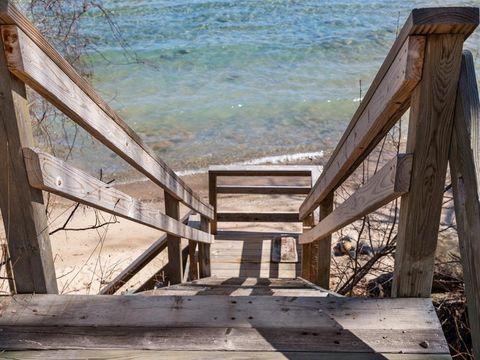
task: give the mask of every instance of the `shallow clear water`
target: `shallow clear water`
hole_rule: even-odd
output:
[[[415,7],[450,5],[480,5],[480,1],[381,1],[359,0],[350,1],[238,0],[213,1],[209,0],[160,0],[144,1],[117,0],[105,1],[129,46],[130,55],[136,54],[141,63],[132,63],[132,57],[125,56],[125,51],[113,37],[106,23],[96,16],[88,18],[87,35],[101,37],[107,40],[91,58],[94,74],[94,85],[131,126],[141,134],[166,162],[178,170],[202,168],[209,164],[237,162],[267,156],[320,151],[334,147],[358,104],[361,80],[364,94],[396,37],[397,21],[402,26],[410,10]],[[480,42],[478,32],[467,44],[476,52]]]

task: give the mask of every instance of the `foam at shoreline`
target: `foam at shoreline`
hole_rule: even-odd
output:
[[[301,161],[306,160],[311,160],[321,158],[324,156],[324,151],[320,151],[316,152],[309,152],[279,155],[263,157],[227,164],[224,165],[252,165],[273,164],[292,163]],[[208,172],[208,168],[202,168],[198,169],[183,170],[177,171],[176,170],[176,174],[181,177],[203,174]],[[148,179],[144,178],[136,179],[121,182],[117,182],[118,185],[123,185],[140,182],[149,181]]]

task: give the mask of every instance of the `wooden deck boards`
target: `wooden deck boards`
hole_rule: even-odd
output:
[[[431,301],[427,299],[362,299],[358,298],[287,296],[119,296],[18,295],[0,298],[0,349],[10,350],[99,349],[146,349],[168,351],[181,349],[185,351],[237,351],[282,352],[288,357],[288,352],[333,352],[371,354],[376,353],[399,354],[448,354],[448,349]],[[421,346],[421,342],[428,342],[428,347]]]
[[[252,296],[287,296],[291,297],[302,296],[327,297],[329,293],[318,288],[314,288],[307,283],[299,279],[239,278],[218,278],[212,277],[191,282],[143,292],[138,295],[163,295],[182,296],[205,295]]]
[[[289,236],[298,237],[299,233],[293,233],[245,231],[219,230],[215,238],[215,242],[211,245],[211,263],[212,275],[223,278],[227,277],[251,277],[274,278],[295,278],[301,275],[301,248],[297,243],[298,263],[276,263],[271,261],[271,253],[273,238],[280,236]]]
[[[342,360],[446,360],[451,359],[450,355],[438,354],[372,354],[368,353],[362,354],[355,353],[299,352],[264,352],[242,351],[235,352],[219,351],[163,351],[141,350],[58,350],[56,351],[43,351],[7,352],[0,355],[0,359],[17,360],[43,360],[47,358],[51,360],[55,360],[74,359],[79,360],[88,359],[105,360],[110,359],[135,360],[139,359],[152,360],[162,359],[167,360],[189,359],[202,360],[218,359],[243,360],[248,360],[252,359],[263,360]]]

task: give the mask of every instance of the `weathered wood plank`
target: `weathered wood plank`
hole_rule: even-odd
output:
[[[136,360],[140,359],[149,360],[155,360],[159,359],[170,360],[186,359],[205,360],[215,359],[244,360],[248,359],[261,360],[377,360],[451,360],[451,356],[447,354],[412,354],[364,353],[306,352],[302,351],[296,352],[258,351],[168,351],[142,350],[132,350],[126,349],[118,350],[104,349],[98,350],[58,350],[28,351],[16,352],[10,351],[2,353],[2,356],[9,360],[42,360],[46,358],[53,360],[75,359],[80,360],[89,360],[93,358],[97,360]]]
[[[352,222],[390,202],[394,199],[408,192],[410,181],[410,174],[413,160],[412,156],[403,154],[395,157],[374,175],[368,181],[364,186],[359,189],[340,205],[329,215],[312,229],[303,233],[299,239],[299,244],[305,244],[322,239]]]
[[[199,260],[198,258],[199,266],[199,276],[202,278],[211,276],[211,248],[210,244],[206,244],[200,243],[198,253]],[[209,220],[204,217],[200,217],[200,230],[205,232],[209,232],[210,224]]]
[[[480,104],[473,58],[470,52],[465,51],[463,55],[455,110],[454,127],[449,159],[457,227],[462,260],[468,308],[468,314],[473,346],[474,358],[480,358],[480,267],[478,261],[480,254],[480,243],[478,239],[480,232],[480,207],[478,189],[478,181],[480,168],[476,166],[480,159],[480,153],[471,150],[474,149],[478,150],[480,139],[478,135],[478,129],[480,125]]]
[[[448,354],[448,349],[439,330],[427,330],[411,332],[405,332],[401,330],[380,329],[370,330],[352,330],[312,328],[308,329],[290,328],[278,329],[222,327],[191,327],[187,328],[179,327],[160,328],[153,326],[148,328],[142,327],[102,327],[98,328],[84,327],[38,327],[22,328],[17,327],[5,328],[9,335],[0,339],[0,347],[9,350],[32,349],[117,349],[185,350],[190,351],[281,351],[285,353],[292,351],[358,353],[399,353]],[[419,344],[425,341],[429,343],[428,349],[423,349]],[[178,352],[179,358],[183,358],[182,353]],[[209,299],[213,297],[199,297]]]
[[[15,284],[15,288],[18,293],[58,293],[52,253],[50,243],[48,225],[42,192],[30,187],[21,149],[25,146],[33,146],[33,140],[31,122],[26,94],[25,85],[11,75],[7,67],[4,56],[0,53],[0,201],[0,205],[11,261]],[[0,50],[4,42],[0,40]]]
[[[359,147],[354,148],[356,153],[352,153],[352,147],[361,144],[359,140],[351,142],[356,135],[359,128],[365,127],[362,123],[368,108],[377,102],[375,98],[383,92],[387,94],[384,88],[387,84],[394,84],[391,78],[392,70],[399,66],[399,60],[405,59],[405,45],[409,43],[409,39],[421,39],[418,35],[439,34],[462,34],[465,39],[475,30],[479,23],[479,9],[475,7],[441,7],[437,8],[427,8],[413,9],[409,17],[400,32],[356,112],[325,167],[325,173],[311,192],[312,196],[308,198],[300,212],[302,219],[326,196],[351,174],[354,170],[406,109],[409,102],[409,95],[406,99],[400,96],[401,104],[397,104],[397,111],[394,104],[391,108],[391,114],[385,111],[392,119],[386,121],[382,131],[375,127],[377,134],[370,134],[375,136],[363,150]],[[412,48],[411,61],[407,61],[406,74],[399,74],[401,79],[404,76],[412,84],[405,87],[404,92],[408,93],[416,86],[412,82],[418,82],[421,75],[421,54]],[[342,174],[337,174],[338,169],[342,169]],[[373,119],[374,115],[368,117]]]
[[[430,299],[414,298],[379,299],[342,297],[325,299],[299,298],[284,297],[277,299],[261,296],[240,297],[233,301],[227,297],[192,297],[182,298],[166,296],[150,297],[126,296],[70,295],[17,295],[0,297],[1,311],[0,326],[74,326],[177,327],[210,327],[275,328],[282,329],[286,327],[305,329],[342,326],[346,329],[371,330],[389,327],[393,330],[402,330],[439,329],[440,325]]]
[[[205,287],[201,288],[197,287],[193,288],[170,289],[170,287],[166,287],[139,293],[139,295],[146,296],[217,296],[221,295],[230,296],[248,296],[252,295],[257,296],[284,296],[295,297],[299,296],[306,297],[310,296],[319,297],[326,297],[328,293],[323,293],[318,290],[312,289],[272,289],[264,287],[262,288],[242,288],[220,287]]]
[[[209,171],[208,174],[209,196],[209,203],[210,205],[213,209],[213,218],[210,223],[210,231],[213,235],[217,234],[217,214],[218,210],[217,205],[217,175]]]
[[[314,283],[328,290],[330,287],[330,276],[331,260],[332,246],[331,235],[317,241],[317,259],[318,257],[316,268],[312,276],[315,280]],[[333,192],[323,200],[320,204],[320,222],[325,219],[333,212],[334,198],[334,194]]]
[[[217,186],[217,193],[226,194],[308,194],[311,188],[312,187],[306,186],[248,186],[226,185]]]
[[[24,158],[30,184],[33,188],[52,192],[83,204],[89,205],[112,214],[155,228],[159,230],[191,240],[210,243],[213,239],[210,234],[191,228],[176,220],[162,213],[158,210],[120,191],[80,170],[74,168],[51,155],[28,148],[23,148]]]
[[[299,351],[322,351],[407,353],[448,353],[448,348],[430,299],[355,299],[351,298],[243,296],[232,298],[228,296],[116,296],[112,297],[72,296],[48,296],[43,295],[0,299],[2,315],[0,325],[3,334],[0,338],[0,349],[93,348],[130,348],[202,350]],[[422,341],[429,341],[428,350],[419,345]]]
[[[167,241],[168,257],[167,272],[170,285],[171,284],[177,284],[183,282],[183,277],[184,271],[181,244],[181,237],[171,234],[167,234]],[[174,198],[167,193],[165,193],[165,214],[170,217],[176,220],[180,219],[180,214],[179,201]]]
[[[77,83],[64,73],[60,67],[21,30],[15,26],[3,25],[1,29],[5,44],[4,48],[9,70],[15,75],[38,92],[73,120],[135,168],[174,197],[192,209],[210,218],[213,218],[213,210],[208,204],[204,204],[200,198],[162,161],[150,151],[145,150],[147,146],[140,142],[138,136],[132,136],[133,131],[124,122],[120,123],[119,117],[114,118],[104,111]]]
[[[217,221],[220,222],[300,222],[298,217],[298,213],[241,213],[225,212],[217,213]]]
[[[433,276],[433,269],[443,197],[452,131],[454,111],[464,36],[460,35],[431,35],[427,37],[422,80],[412,96],[407,144],[407,152],[414,153],[415,158],[412,167],[410,192],[402,196],[397,237],[394,277],[392,287],[392,295],[400,297],[416,296],[421,297],[430,297]]]
[[[354,124],[344,142],[340,142],[325,168],[321,176],[300,208],[300,217],[302,218],[320,204],[324,197],[337,188],[346,177],[352,173],[355,168],[392,127],[409,105],[412,91],[421,79],[425,42],[425,36],[415,36],[407,39],[383,79],[374,90],[368,104],[361,113],[356,113],[350,123]],[[362,103],[366,102],[365,98]]]
[[[218,176],[297,176],[301,177],[304,176],[311,176],[311,170],[317,166],[293,165],[216,165],[209,167],[209,173],[212,173]]]
[[[117,291],[128,281],[136,274],[142,269],[152,260],[162,252],[167,246],[167,235],[165,234],[156,241],[144,252],[124,269],[124,270],[105,286],[99,293],[99,295],[109,295],[113,294]],[[192,214],[190,210],[180,221],[185,225]]]

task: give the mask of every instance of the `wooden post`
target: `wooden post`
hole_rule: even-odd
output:
[[[0,187],[0,203],[11,261],[16,293],[47,293],[54,294],[58,293],[47,220],[42,191],[31,188],[29,184],[22,151],[22,147],[32,147],[34,144],[25,86],[21,81],[11,75],[6,65],[4,53],[0,55]],[[0,39],[0,49],[4,49],[3,43]]]
[[[210,257],[210,244],[204,243],[199,243],[198,257],[199,265],[199,277],[202,278],[211,276]],[[209,227],[210,223],[208,218],[201,216],[200,219],[200,230],[207,232],[209,232]]]
[[[189,255],[189,277],[190,281],[195,280],[199,278],[198,272],[198,268],[197,253],[196,255],[197,249],[197,242],[191,240],[190,239],[188,243]]]
[[[464,36],[463,34],[427,35],[422,80],[412,94],[407,152],[414,154],[409,194],[402,196],[397,241],[394,277],[392,287],[392,297],[430,297],[435,253],[436,248],[452,129],[454,109]]]
[[[320,286],[325,289],[329,289],[330,276],[331,256],[332,249],[331,247],[332,243],[331,241],[332,237],[330,236],[316,242],[318,245],[316,250],[318,255],[317,254],[318,261],[315,274],[311,274],[315,279],[314,283]],[[331,192],[320,204],[320,210],[319,219],[320,221],[328,216],[333,210],[334,192]]]
[[[311,267],[312,259],[312,243],[302,245],[302,277],[308,281],[312,281]],[[315,224],[314,216],[313,212],[303,220],[303,232],[310,230]]]
[[[331,251],[331,236],[314,242],[310,244],[310,248],[308,249],[310,256],[310,269],[309,271],[310,281],[326,289],[329,289],[330,273]],[[333,192],[325,198],[320,204],[319,209],[314,212],[312,227],[330,214],[333,210],[333,204],[334,192]],[[321,173],[320,168],[317,168],[311,171],[311,186],[313,188]]]
[[[208,178],[209,188],[209,202],[212,207],[213,207],[214,213],[214,218],[211,222],[211,228],[210,226],[211,231],[211,234],[217,235],[217,175],[209,170]]]
[[[168,278],[171,284],[177,284],[183,282],[183,264],[181,244],[181,238],[173,235],[167,234],[168,258],[168,263],[167,270]],[[176,220],[180,220],[179,205],[179,201],[177,200],[166,192],[165,193],[165,211],[166,215]]]
[[[480,125],[480,103],[475,74],[475,70],[473,58],[470,52],[464,52],[461,71],[455,112],[454,127],[450,157],[450,167],[458,236],[462,261],[466,296],[467,300],[469,321],[472,339],[474,359],[480,359],[480,264],[478,260],[480,256],[480,244],[478,237],[480,233],[480,213],[479,190],[478,182],[480,178],[480,169],[479,165],[480,157],[479,149],[480,143],[479,131]]]

